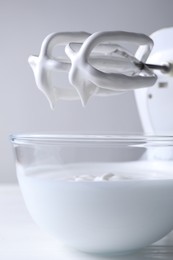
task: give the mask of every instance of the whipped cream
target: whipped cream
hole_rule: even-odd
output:
[[[154,165],[152,161],[139,162],[107,163],[87,163],[58,166],[47,165],[28,167],[22,167],[17,163],[17,175],[26,205],[32,217],[37,224],[48,232],[65,245],[83,251],[92,253],[127,252],[144,247],[158,240],[173,229],[173,186],[172,161],[170,164],[158,161]],[[103,181],[99,182],[93,181],[65,181],[72,176],[85,176],[90,174],[98,178],[107,179],[111,180],[114,176],[118,176],[131,177],[130,181]],[[152,170],[153,174],[149,174]],[[152,180],[148,180],[152,176]]]
[[[72,164],[61,166],[56,168],[49,166],[42,169],[38,168],[38,172],[34,167],[34,170],[30,169],[28,177],[32,177],[35,179],[43,180],[47,181],[51,180],[55,182],[59,181],[76,182],[104,182],[125,181],[127,180],[130,181],[142,180],[140,181],[149,180],[158,180],[173,179],[172,170],[172,163],[168,167],[164,162],[158,161],[155,165],[149,162],[143,161],[145,162],[139,161],[140,162],[114,163],[84,163]],[[49,171],[46,169],[49,168]]]
[[[38,87],[43,93],[49,102],[52,109],[58,99],[80,99],[83,105],[86,105],[91,96],[107,96],[126,92],[126,91],[138,88],[148,87],[154,85],[157,79],[157,77],[151,70],[144,66],[142,70],[136,64],[146,61],[153,47],[153,41],[147,36],[143,34],[117,31],[110,31],[106,32],[99,32],[91,34],[84,32],[70,32],[54,33],[47,36],[42,44],[40,54],[39,56],[30,56],[28,61],[34,73],[36,83]],[[54,73],[60,73],[64,72],[68,74],[69,84],[66,88],[55,86],[52,79],[52,74]],[[140,46],[134,56],[118,43],[125,42],[136,44]],[[53,51],[57,45],[65,46],[65,50],[66,56],[62,58],[55,58],[53,55]]]
[[[84,181],[94,181],[98,182],[107,181],[114,181],[123,180],[127,180],[134,179],[129,176],[125,174],[117,174],[111,173],[107,173],[99,176],[87,175],[76,176],[70,177],[66,180],[73,181],[77,181],[75,182]]]

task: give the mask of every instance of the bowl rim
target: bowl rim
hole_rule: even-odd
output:
[[[53,133],[33,133],[29,134],[25,133],[27,134],[13,134],[9,135],[10,141],[14,144],[27,144],[32,143],[30,144],[37,143],[47,144],[60,143],[108,143],[139,144],[144,143],[142,144],[160,145],[169,146],[173,146],[173,135],[169,134],[160,134],[154,135],[156,134],[126,133],[117,134],[112,133],[102,134],[96,133],[92,134],[88,133],[84,134],[67,134],[57,133],[59,134]]]

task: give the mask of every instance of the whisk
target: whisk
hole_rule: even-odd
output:
[[[173,74],[173,66],[171,62],[164,64],[150,64],[146,63],[154,44],[151,38],[143,34],[119,31],[109,31],[105,32],[98,32],[91,34],[84,32],[70,32],[54,33],[47,36],[42,44],[39,56],[30,56],[28,61],[34,73],[36,83],[38,87],[44,94],[47,98],[52,109],[58,99],[80,99],[83,105],[85,105],[91,96],[107,96],[126,92],[135,89],[153,86],[157,79],[157,74],[153,71],[158,70],[164,73],[171,75]],[[61,73],[66,71],[69,82],[69,86],[65,88],[60,87],[54,84],[52,78],[52,73]],[[61,45],[65,47],[65,57],[54,57],[53,52],[56,46]],[[121,45],[122,43],[131,43],[138,46],[138,48],[135,54],[133,54]]]

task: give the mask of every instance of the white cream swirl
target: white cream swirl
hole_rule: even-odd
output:
[[[131,176],[129,176],[124,174],[124,175],[121,174],[108,173],[98,176],[88,175],[74,176],[68,180],[73,181],[79,182],[82,181],[92,181],[97,182],[110,181],[127,180],[134,179],[129,177]]]

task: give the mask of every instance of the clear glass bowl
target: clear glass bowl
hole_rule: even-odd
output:
[[[127,253],[144,247],[162,238],[173,229],[173,136],[167,136],[91,135],[11,135],[11,140],[14,148],[18,181],[27,207],[32,217],[37,224],[53,235],[64,244],[73,248],[90,253],[113,254]]]

